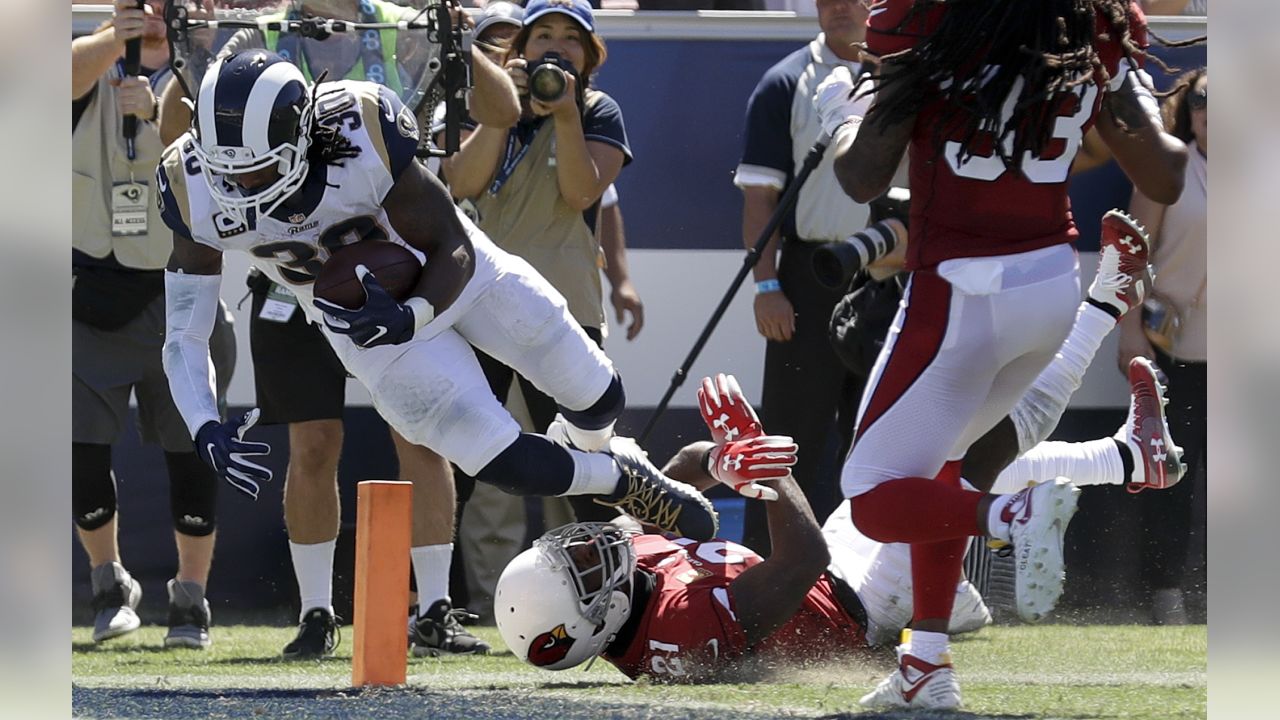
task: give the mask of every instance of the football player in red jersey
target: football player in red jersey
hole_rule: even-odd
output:
[[[870,109],[846,73],[830,77],[814,96],[826,130],[832,134],[837,178],[850,196],[863,203],[883,193],[908,149],[913,202],[907,263],[911,276],[898,317],[868,382],[842,484],[858,529],[878,542],[910,542],[914,600],[912,634],[899,649],[899,669],[862,700],[868,706],[955,708],[961,696],[949,656],[947,625],[968,537],[981,534],[1014,544],[1020,614],[1034,619],[1051,610],[1062,590],[1062,535],[1075,508],[1077,491],[1063,479],[1010,495],[989,495],[962,488],[959,466],[970,446],[1010,412],[1067,337],[1081,295],[1066,181],[1084,134],[1093,126],[1142,192],[1175,199],[1181,192],[1186,150],[1143,106],[1138,62],[1146,44],[1145,19],[1129,0],[948,0],[884,0],[870,13],[867,51],[883,64],[869,82]]]
[[[895,638],[911,617],[912,590],[909,578],[909,545],[876,543],[856,530],[844,505],[819,527],[790,474],[798,447],[787,437],[767,436],[733,376],[704,379],[698,395],[700,411],[714,442],[695,442],[681,449],[663,469],[670,476],[705,490],[719,482],[746,496],[775,501],[767,504],[774,554],[766,561],[747,547],[718,538],[700,543],[648,534],[632,538],[611,524],[572,524],[548,533],[508,565],[496,587],[495,614],[505,642],[518,657],[547,670],[569,669],[600,655],[631,677],[645,676],[664,681],[723,680],[781,664],[812,663],[854,653]],[[971,583],[959,582],[949,627],[953,633],[977,630],[990,622],[989,612]],[[999,466],[1000,447],[1016,440],[987,440],[971,452],[986,466]],[[1019,484],[1008,477],[986,480],[978,470],[979,483]],[[1024,470],[1015,474],[1024,479],[1037,473]]]
[[[578,523],[549,532],[507,566],[496,588],[494,605],[498,626],[508,646],[522,659],[548,670],[567,669],[600,655],[633,679],[640,676],[677,682],[724,677],[733,670],[748,670],[747,660],[768,664],[813,661],[865,649],[866,613],[853,590],[827,568],[831,559],[821,530],[790,472],[797,448],[790,438],[766,435],[732,378],[719,376],[716,382],[704,380],[699,402],[716,443],[695,443],[680,450],[666,469],[705,487],[714,478],[745,495],[773,500],[766,504],[773,551],[767,561],[745,546],[719,539],[699,543],[647,534],[632,538],[613,525]]]

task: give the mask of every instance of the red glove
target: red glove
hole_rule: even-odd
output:
[[[757,481],[781,479],[790,475],[790,468],[796,464],[798,447],[790,437],[762,435],[715,446],[709,453],[709,470],[716,480],[746,497],[767,500],[777,500],[778,494],[774,489],[757,484]]]
[[[711,378],[703,378],[701,387],[698,392],[699,407],[704,421],[710,431],[713,441],[718,445],[763,435],[761,424],[754,410],[745,398],[737,381],[732,375],[717,374],[713,382]]]

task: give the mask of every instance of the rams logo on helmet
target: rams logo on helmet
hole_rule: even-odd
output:
[[[563,623],[551,630],[540,634],[534,638],[529,647],[528,661],[535,666],[544,667],[558,663],[566,657],[575,641],[573,637],[569,636]]]

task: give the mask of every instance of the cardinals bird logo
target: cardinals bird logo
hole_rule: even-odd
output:
[[[562,660],[566,657],[574,642],[574,638],[568,635],[563,623],[550,631],[542,633],[534,638],[529,647],[528,660],[531,664],[541,667],[552,665]]]

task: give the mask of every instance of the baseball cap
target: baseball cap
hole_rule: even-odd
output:
[[[559,13],[567,15],[574,19],[588,32],[594,32],[594,19],[591,6],[587,0],[529,0],[525,6],[524,25],[530,25],[543,16],[553,13]]]
[[[496,24],[503,23],[512,25],[518,28],[522,26],[525,10],[515,3],[502,1],[487,4],[476,17],[476,24],[473,32],[475,37],[479,37],[488,28]]]

